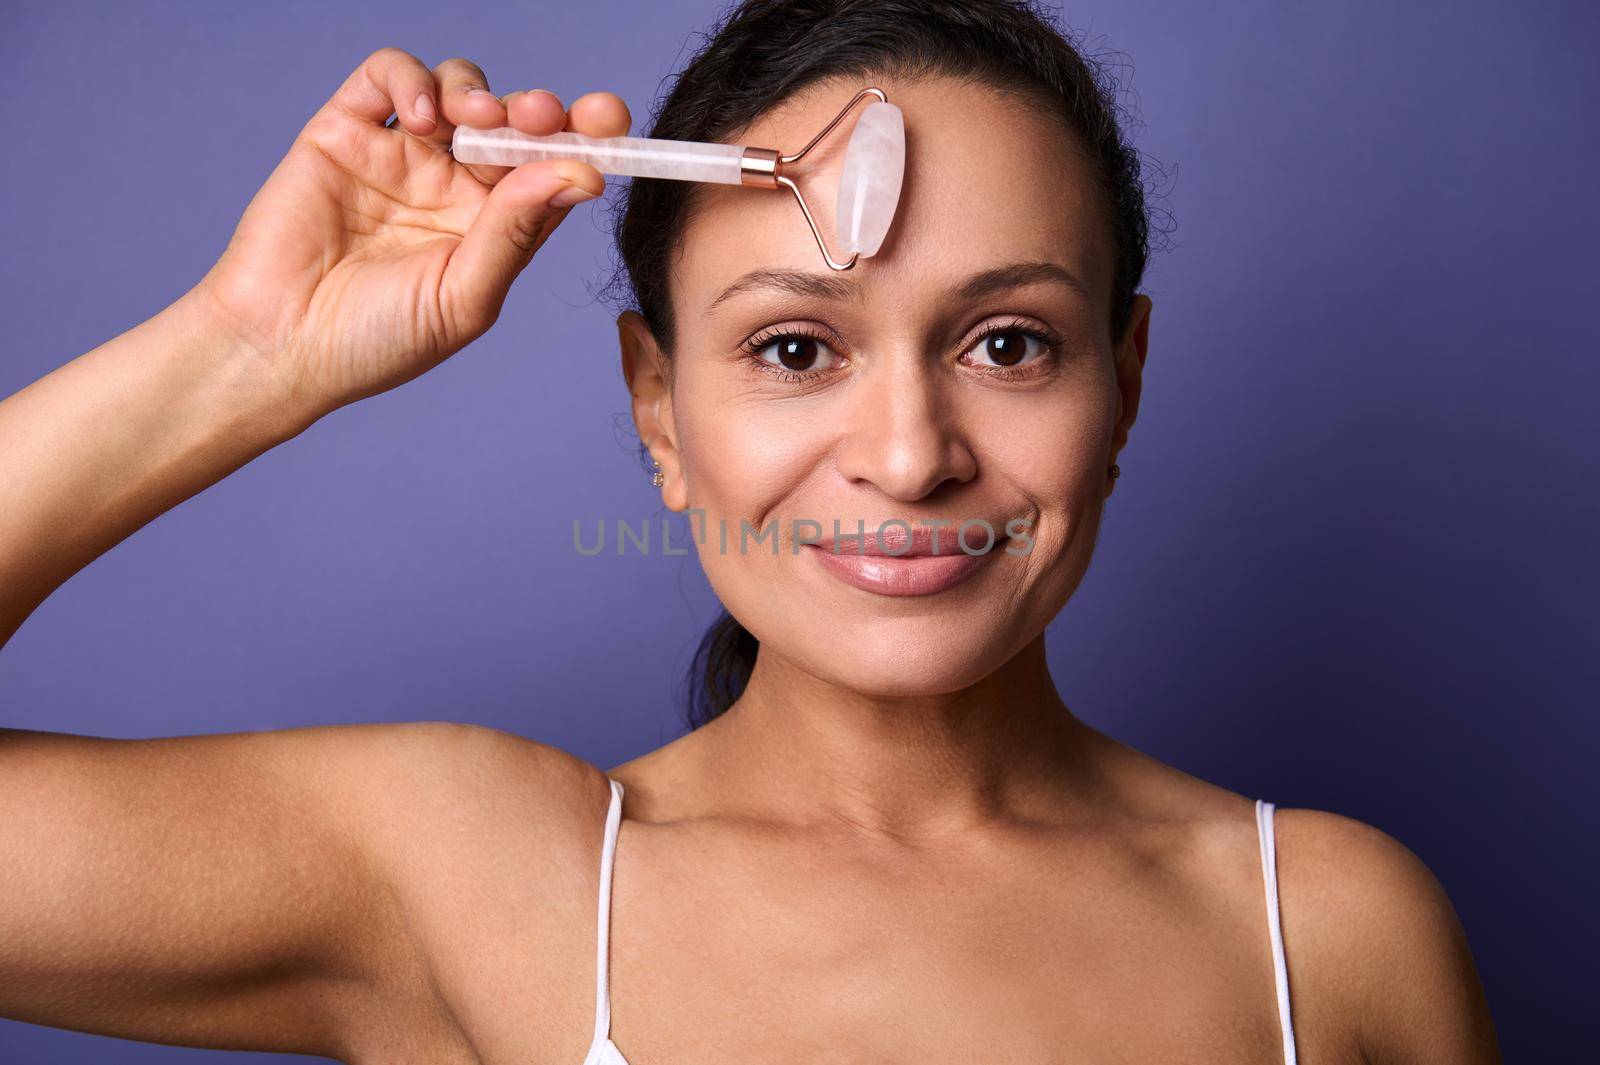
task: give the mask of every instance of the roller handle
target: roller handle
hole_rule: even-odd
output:
[[[607,174],[741,185],[741,162],[745,149],[741,145],[631,137],[595,138],[567,131],[546,135],[531,135],[507,126],[489,130],[458,125],[453,136],[451,154],[462,163],[515,166],[532,161],[552,159],[578,159]]]

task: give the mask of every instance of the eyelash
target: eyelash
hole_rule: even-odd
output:
[[[806,337],[833,347],[836,338],[830,332],[799,326],[761,330],[740,347],[755,365],[758,371],[772,374],[781,380],[798,383],[817,378],[829,372],[825,370],[796,371],[775,365],[761,358],[761,352],[778,340]],[[1000,333],[1015,333],[1038,341],[1045,347],[1040,356],[1021,366],[1009,367],[985,366],[976,368],[983,372],[1006,380],[1034,374],[1036,365],[1059,359],[1064,338],[1052,331],[1039,329],[1019,319],[989,326],[978,334],[966,350],[971,350],[993,335]]]

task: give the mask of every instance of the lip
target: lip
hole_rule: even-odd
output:
[[[846,583],[862,590],[886,596],[916,596],[937,594],[961,583],[986,564],[996,552],[992,550],[975,556],[965,553],[895,557],[887,555],[835,553],[830,549],[808,544],[807,549],[824,570]]]
[[[900,522],[884,523],[872,532],[861,522],[862,535],[843,532],[805,545],[824,571],[855,588],[885,596],[924,596],[946,591],[971,577],[1010,540],[1005,533],[1006,521],[988,522],[988,530],[979,522],[934,526],[923,524],[912,527]]]

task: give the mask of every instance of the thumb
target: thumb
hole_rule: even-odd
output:
[[[499,314],[512,282],[576,202],[552,206],[551,197],[571,188],[592,198],[604,190],[604,179],[596,169],[583,163],[539,161],[515,167],[495,185],[448,261],[441,282],[441,299],[449,311],[449,318],[474,334],[486,331]]]

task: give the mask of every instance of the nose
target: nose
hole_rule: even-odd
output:
[[[957,412],[935,376],[924,366],[906,369],[884,365],[856,379],[857,401],[851,405],[836,454],[838,472],[852,483],[870,483],[894,500],[905,502],[921,500],[947,481],[965,483],[976,475],[976,460],[966,441]]]

